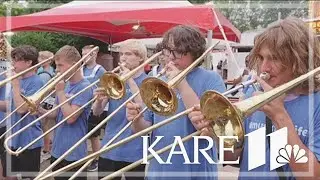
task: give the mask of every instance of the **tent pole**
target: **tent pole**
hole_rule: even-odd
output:
[[[212,60],[211,62],[212,56],[210,52],[205,59],[204,62],[203,67],[204,65],[205,69],[212,70]],[[213,31],[212,30],[208,30],[207,35],[207,47],[210,47],[212,44]]]
[[[212,11],[217,22],[219,27],[219,29],[221,32],[225,41],[227,49],[230,53],[231,59],[236,66],[236,67],[238,71],[237,75],[238,73],[238,75],[242,75],[242,72],[240,72],[240,68],[237,61],[236,60],[234,54],[228,41],[225,34],[223,27],[222,27],[217,15],[213,7],[212,10]],[[230,67],[229,64],[228,67]]]

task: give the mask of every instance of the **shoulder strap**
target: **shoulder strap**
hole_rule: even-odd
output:
[[[158,70],[159,65],[155,65],[152,69],[152,76],[156,76],[158,74],[157,70]]]
[[[53,75],[46,71],[42,71],[37,74],[39,75],[44,73],[49,75],[51,79],[53,76]]]
[[[103,67],[101,65],[97,64],[96,65],[93,70],[91,74],[87,76],[85,76],[83,77],[90,78],[94,78],[94,77],[99,69],[101,67]],[[82,69],[83,71],[83,68]]]
[[[267,135],[271,133],[272,133],[272,123],[271,119],[267,116],[266,117],[266,133]],[[276,170],[279,177],[279,180],[286,180],[287,178],[282,166],[280,168],[279,166]],[[267,138],[267,141],[269,149],[270,149],[270,138]]]

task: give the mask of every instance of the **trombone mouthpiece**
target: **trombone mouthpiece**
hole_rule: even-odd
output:
[[[263,79],[264,80],[268,80],[270,77],[269,73],[265,72],[262,72],[259,77]]]

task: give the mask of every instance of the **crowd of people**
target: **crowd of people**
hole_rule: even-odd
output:
[[[163,36],[162,42],[157,45],[156,52],[161,52],[156,65],[147,72],[142,68],[127,80],[125,86],[125,96],[118,100],[110,98],[99,84],[85,91],[38,122],[9,141],[9,147],[15,151],[31,142],[43,133],[76,111],[80,110],[50,133],[17,156],[8,153],[3,145],[3,138],[0,146],[2,178],[7,179],[17,178],[17,173],[23,178],[35,178],[40,171],[41,162],[50,158],[50,163],[54,162],[105,118],[138,91],[145,78],[157,75],[164,68],[166,73],[160,78],[166,82],[171,80],[188,67],[206,51],[206,41],[204,35],[197,29],[191,26],[180,25],[168,30]],[[107,70],[97,62],[98,51],[92,51],[95,45],[88,45],[82,48],[81,54],[75,47],[68,45],[64,46],[54,53],[47,51],[39,51],[31,45],[22,45],[13,49],[10,55],[14,74],[19,73],[47,59],[53,58],[39,68],[30,71],[11,81],[10,85],[0,87],[0,119],[4,119],[8,112],[20,107],[9,119],[0,125],[1,134],[27,114],[26,119],[10,130],[14,133],[102,77]],[[297,145],[305,151],[309,161],[303,164],[291,162],[275,170],[270,170],[270,162],[249,171],[248,164],[248,139],[244,141],[243,147],[224,154],[226,160],[237,160],[240,156],[240,170],[239,179],[302,179],[306,178],[313,179],[320,177],[320,107],[319,78],[313,76],[314,87],[307,80],[284,95],[266,104],[242,122],[246,134],[259,129],[251,123],[272,124],[271,132],[286,127],[289,135],[288,144]],[[280,21],[267,29],[255,38],[254,46],[246,60],[247,69],[234,85],[250,79],[256,79],[262,87],[261,92],[257,92],[250,86],[242,89],[245,99],[270,90],[288,82],[308,72],[309,70],[320,66],[320,44],[317,38],[300,19],[291,17]],[[157,150],[172,144],[176,136],[184,137],[196,131],[201,131],[202,135],[217,139],[211,128],[212,123],[205,118],[198,106],[201,97],[208,89],[222,93],[227,90],[220,73],[197,66],[184,77],[175,88],[178,101],[176,114],[190,108],[195,107],[192,112],[171,123],[154,130],[150,135],[150,143],[156,142],[158,136],[164,137],[152,149]],[[161,164],[155,159],[150,160],[147,170],[144,163],[116,178],[135,179],[218,179],[218,165],[208,162],[204,154],[199,153],[199,163],[187,164],[181,153],[171,157],[171,164]],[[141,117],[135,118],[145,106],[142,97],[139,95],[114,115],[104,127],[104,134],[99,128],[90,138],[92,152],[96,152],[110,141],[126,124],[134,119],[130,128],[124,131],[117,141],[130,136],[168,118],[148,110]],[[143,145],[142,138],[136,138],[128,143],[104,153],[90,164],[77,179],[87,179],[86,171],[97,171],[99,179],[142,158]],[[125,40],[119,51],[120,75],[125,75],[147,60],[147,47],[136,39]],[[35,94],[53,78],[66,72],[81,60],[85,62],[79,70],[65,76],[55,87],[55,94],[40,104],[35,113],[28,114],[29,108],[20,95],[29,96]],[[55,171],[88,156],[88,145],[84,142],[51,170]],[[218,142],[211,148],[206,150],[206,155],[219,162]],[[184,143],[185,151],[191,158],[194,154],[194,144],[189,141]],[[269,73],[270,79],[263,80],[257,76],[263,72]],[[199,148],[204,149],[209,146],[207,141],[199,141]],[[55,179],[68,179],[71,174],[66,172]],[[81,110],[79,108],[95,97],[95,101]],[[168,159],[169,151],[160,155],[161,159]],[[270,146],[265,146],[266,155],[269,160]],[[307,133],[297,133],[297,127],[302,127]],[[311,172],[309,175],[301,176],[298,172]],[[75,172],[82,166],[78,166],[67,172]],[[9,78],[2,74],[1,80]],[[81,58],[88,55],[86,59]]]

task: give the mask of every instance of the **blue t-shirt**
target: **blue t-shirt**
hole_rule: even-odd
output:
[[[38,137],[43,133],[41,128],[41,124],[39,120],[38,122],[21,133],[13,138],[11,143],[9,140],[9,144],[12,148],[17,149],[17,148],[25,146]],[[32,76],[25,78],[21,79],[20,82],[20,89],[21,93],[25,96],[30,96],[37,92],[43,85],[43,83],[38,75],[32,75]],[[38,116],[32,115],[28,115],[26,118],[19,123],[12,129],[12,133],[14,133],[26,126],[33,121],[38,118]],[[12,115],[10,123],[6,123],[10,126],[14,124],[22,118],[25,114],[20,114],[16,112]],[[44,146],[43,145],[43,139],[41,139],[27,149],[32,149],[40,147]],[[12,110],[17,109],[12,98],[11,105]]]
[[[49,71],[43,69],[45,68],[41,67],[37,70],[37,73],[42,80],[45,85],[55,74],[54,72],[54,68],[50,66]]]
[[[108,152],[101,155],[102,158],[110,159],[116,161],[134,162],[142,158],[142,138],[137,138],[121,146]],[[129,122],[126,117],[126,108],[124,107],[109,120],[106,126],[105,130],[105,134],[102,141],[102,146],[108,143],[108,141],[112,138]],[[116,109],[128,99],[133,94],[128,84],[126,84],[126,93],[125,97],[118,100],[109,99],[109,111],[112,112]],[[129,128],[121,134],[115,141],[116,142],[127,137],[132,135],[133,133],[131,128]],[[148,77],[144,72],[140,76],[134,79],[135,82],[139,87],[144,79]]]
[[[199,154],[199,160],[200,164],[184,164],[184,158],[182,154],[172,156],[171,161],[172,164],[161,164],[155,159],[151,160],[147,175],[148,179],[179,179],[184,180],[199,179],[216,179],[217,167],[215,164],[210,164],[200,152]],[[154,130],[151,136],[151,143],[155,140],[157,136],[165,136],[152,148],[156,151],[174,142],[174,136],[179,136],[182,138],[196,131],[193,125],[187,115],[185,115],[168,124]],[[197,95],[200,98],[206,90],[215,90],[219,92],[224,92],[226,89],[223,81],[220,75],[215,72],[206,70],[202,68],[197,67],[189,73],[186,77],[187,82]],[[151,121],[154,124],[158,123],[168,118],[163,116],[158,115],[149,111],[145,115],[145,120]],[[193,139],[184,143],[184,146],[191,162],[193,162],[194,152],[194,148]],[[214,162],[217,162],[217,152],[215,144],[211,149],[207,151],[208,154]],[[178,100],[178,108],[176,113],[182,112],[186,109],[182,100],[179,94],[177,94]],[[208,146],[208,142],[205,140],[199,140],[199,149],[202,149]],[[168,159],[169,152],[159,155],[164,162]],[[185,177],[167,177],[171,174],[179,176],[179,173]],[[198,175],[194,174],[192,178],[190,173],[199,173]],[[175,151],[180,150],[176,146]]]
[[[2,86],[1,88],[0,86],[0,101],[4,101],[6,100],[5,97],[6,90],[6,86]],[[2,121],[5,117],[5,112],[0,111],[0,121]],[[6,121],[4,121],[1,125],[0,123],[0,128],[5,127],[6,125]],[[4,80],[6,78],[3,76],[4,75],[0,76],[0,81]]]
[[[98,68],[99,69],[95,70],[95,67],[90,69],[86,66],[83,67],[83,72],[84,78],[85,78],[91,83],[92,83],[100,79],[100,78],[106,71],[102,66],[97,64]],[[94,90],[96,87],[97,86],[94,86]]]
[[[304,145],[310,148],[309,144],[310,142],[312,147],[311,150],[315,155],[320,162],[320,92],[318,92],[308,96],[306,95],[301,95],[294,99],[293,100],[285,101],[285,107],[292,120],[296,130],[300,138]],[[266,145],[266,164],[258,167],[249,171],[248,170],[248,140],[246,136],[244,143],[243,155],[241,163],[240,170],[239,179],[257,179],[258,176],[260,180],[261,179],[273,179],[277,180],[279,178],[277,176],[273,177],[270,174],[270,153],[268,143]],[[244,121],[245,134],[247,134],[260,128],[265,126],[265,121],[266,117],[264,113],[260,111],[256,111]],[[288,172],[289,177],[286,179],[295,179],[292,174],[290,168],[288,164],[284,165],[286,166],[282,166],[284,172]],[[312,108],[313,114],[313,119],[309,119],[309,102],[314,103]],[[250,97],[253,91],[252,89],[249,93],[246,97]],[[245,176],[250,173],[252,177],[247,177]],[[309,130],[309,124],[314,128]],[[273,125],[272,130],[275,131],[275,127]],[[274,174],[277,174],[275,169],[273,170]],[[309,142],[309,138],[314,140]],[[290,137],[290,134],[287,135]]]
[[[83,137],[85,136],[88,131],[88,119],[90,111],[91,105],[85,107],[83,111],[74,123],[70,124],[65,122],[56,129],[55,129],[52,148],[52,156],[56,158],[60,157],[69,149]],[[90,81],[84,79],[79,82],[72,84],[70,82],[66,82],[65,91],[67,98],[68,98],[90,85]],[[72,105],[76,105],[80,107],[85,104],[93,98],[93,92],[92,87],[74,98],[69,103]],[[75,161],[81,159],[87,155],[87,146],[86,142],[84,142],[79,146],[66,157],[65,160],[70,161]],[[62,113],[59,107],[56,121],[57,123],[61,121],[65,118]],[[61,103],[57,96],[56,98],[57,104]]]

